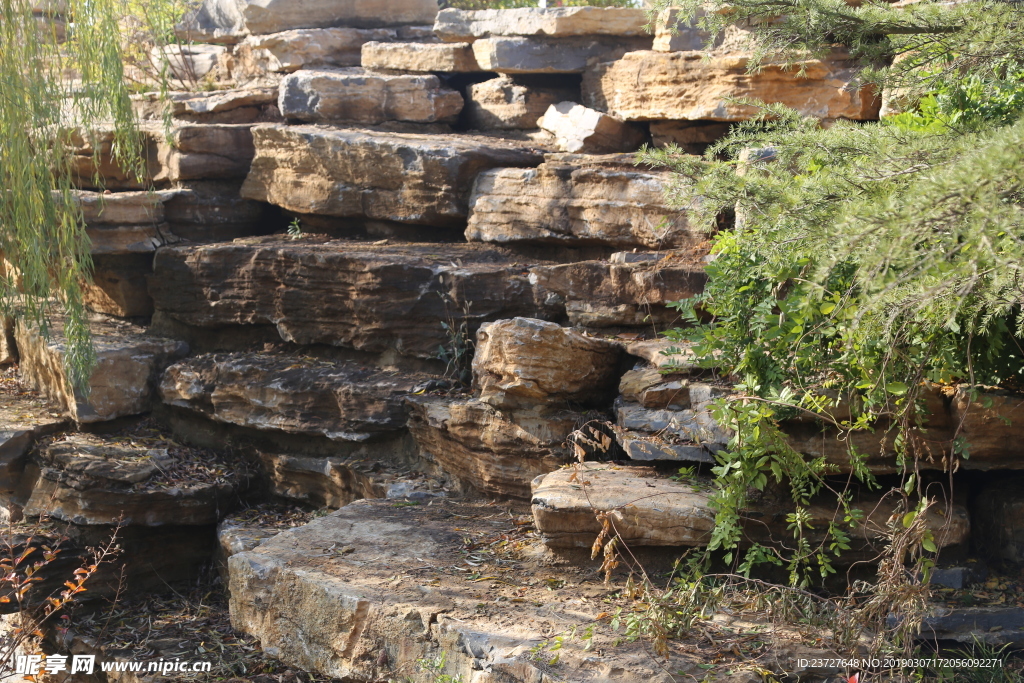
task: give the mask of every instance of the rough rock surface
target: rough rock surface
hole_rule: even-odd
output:
[[[153,314],[153,303],[148,291],[148,275],[152,270],[153,254],[133,254],[125,256],[93,256],[93,276],[90,282],[82,282],[83,299],[86,306],[93,312],[122,318],[147,317]]]
[[[696,405],[691,409],[671,410],[664,409],[660,410],[644,408],[638,404],[626,402],[620,399],[615,404],[616,420],[619,427],[630,432],[644,432],[699,445],[704,445],[713,450],[719,450],[727,444],[732,436],[731,431],[715,422],[704,407]]]
[[[703,291],[706,275],[702,266],[680,263],[676,265],[670,260],[628,264],[588,261],[552,266],[539,266],[531,269],[531,281],[537,285],[540,291],[553,293],[562,304],[571,323],[587,326],[603,327],[624,326],[650,327],[652,323],[662,325],[670,324],[677,320],[677,312],[666,307],[667,303],[690,298]]]
[[[478,130],[505,129],[537,129],[537,123],[551,105],[564,101],[578,101],[581,93],[577,87],[547,79],[532,78],[523,76],[516,78],[505,76],[467,86],[466,94],[465,115],[471,127]]]
[[[433,397],[414,397],[409,400],[412,410],[408,426],[420,448],[428,453],[447,472],[481,492],[491,495],[527,499],[530,495],[530,482],[534,477],[553,471],[569,461],[570,456],[563,444],[570,433],[586,421],[580,413],[564,410],[499,411],[492,406],[475,399],[449,399]]]
[[[662,148],[672,144],[680,146],[685,151],[697,154],[703,153],[707,145],[712,144],[729,133],[730,123],[706,122],[652,121],[650,125],[650,132],[653,146]]]
[[[197,243],[226,241],[239,237],[265,234],[273,230],[269,207],[262,203],[242,198],[240,194],[241,180],[216,181],[212,180],[181,182],[164,204],[165,218],[175,236]]]
[[[641,368],[627,371],[620,379],[619,391],[624,400],[635,402],[644,408],[659,410],[674,409],[685,409],[690,407],[690,382],[686,377],[664,375],[658,368]]]
[[[186,343],[146,335],[141,328],[125,322],[96,318],[90,327],[97,360],[89,385],[88,397],[70,391],[65,371],[64,362],[65,345],[60,320],[51,325],[51,337],[48,341],[35,329],[19,324],[16,335],[21,360],[20,369],[25,380],[56,402],[76,421],[82,423],[97,422],[144,412],[149,408],[156,382],[165,367],[189,352]]]
[[[230,507],[238,494],[248,486],[248,477],[241,475],[218,481],[177,483],[172,486],[163,481],[163,473],[175,466],[175,459],[166,448],[153,448],[131,442],[124,443],[89,434],[71,434],[45,445],[26,467],[14,497],[23,507],[22,513],[29,517],[48,516],[78,525],[115,525],[120,523],[131,526],[200,525],[215,524]]]
[[[966,385],[958,388],[951,401],[951,414],[952,424],[959,427],[959,435],[967,440],[970,457],[960,460],[960,466],[970,469],[995,469],[1002,468],[1015,469],[1021,466],[1019,444],[1024,443],[1024,399],[1021,395],[979,387],[983,393],[972,402],[970,395],[970,388]]]
[[[17,484],[25,463],[25,458],[40,438],[69,427],[69,422],[41,396],[33,392],[23,390],[15,378],[15,370],[0,371],[0,495],[9,494]]]
[[[576,403],[594,406],[607,405],[607,400],[614,394],[618,379],[618,366],[622,350],[620,344],[585,335],[555,323],[526,318],[516,318],[482,325],[477,333],[476,350],[473,361],[474,388],[480,392],[480,400],[501,409],[527,408],[532,406]]]
[[[273,495],[320,507],[340,508],[362,498],[385,498],[387,487],[383,477],[361,472],[349,459],[336,457],[317,457],[261,452],[260,459],[264,477]]]
[[[464,319],[474,332],[478,322],[520,316],[547,318],[554,311],[537,302],[527,276],[501,252],[472,245],[407,244],[384,247],[366,243],[310,238],[299,239],[255,238],[224,244],[185,248],[165,248],[156,255],[153,277],[162,284],[152,292],[158,309],[175,320],[198,327],[263,324],[276,326],[282,339],[302,344],[322,343],[378,353],[391,350],[421,358],[433,358],[449,338],[439,322],[451,316],[455,325]],[[447,305],[440,293],[445,293],[460,305]],[[470,303],[468,315],[458,306]]]
[[[551,548],[590,548],[602,527],[594,512],[606,512],[624,543],[636,546],[699,546],[708,542],[715,523],[715,514],[709,503],[710,490],[697,480],[675,481],[648,467],[585,463],[581,469],[565,468],[534,480],[532,505],[535,522],[544,542]],[[854,550],[879,541],[895,508],[895,502],[879,501],[877,497],[853,501],[865,514],[864,523],[849,532]],[[945,547],[962,543],[969,537],[970,523],[966,509],[954,504],[949,510],[951,516],[948,520],[936,506],[928,512],[927,524],[934,534],[937,546]],[[787,507],[776,503],[756,503],[743,515],[752,521],[745,530],[749,541],[766,542],[770,533],[785,534]],[[813,529],[826,528],[835,515],[835,503],[819,502],[807,507]]]
[[[209,76],[228,56],[228,47],[213,45],[188,45],[174,44],[165,46],[156,46],[150,49],[150,58],[158,71],[164,71],[169,77],[180,82],[181,86],[197,85]]]
[[[445,9],[438,13],[433,31],[443,40],[454,42],[464,41],[468,42],[492,36],[529,36],[566,37],[600,35],[621,36],[647,36],[646,27],[649,21],[643,9],[583,7],[561,7],[557,8],[517,8],[509,10],[482,10],[470,11],[454,9]]]
[[[137,191],[110,193],[76,191],[72,198],[82,212],[93,255],[122,255],[154,252],[159,247],[179,241],[166,222],[164,204],[176,194],[172,191],[147,192]]]
[[[229,559],[232,625],[259,638],[265,652],[298,669],[345,680],[385,680],[398,671],[416,671],[417,660],[445,655],[445,674],[467,681],[540,682],[547,668],[530,653],[532,647],[575,625],[593,621],[601,607],[597,582],[587,603],[564,604],[548,588],[568,580],[579,584],[580,575],[528,562],[510,566],[488,563],[486,576],[497,577],[486,592],[449,568],[464,549],[464,537],[479,543],[493,539],[523,537],[512,519],[496,513],[494,506],[438,502],[431,505],[397,507],[389,501],[360,501],[302,527],[292,529]],[[610,648],[611,639],[598,633],[594,645],[609,654],[596,659],[577,642],[567,643],[560,653],[560,669],[597,680],[614,680],[620,683],[669,683],[672,679],[634,643]],[[535,581],[539,574],[551,581]]]
[[[655,51],[665,52],[686,51],[700,51],[712,46],[708,45],[711,35],[698,27],[696,16],[691,21],[686,18],[687,13],[682,11],[678,8],[668,8],[659,12],[655,22],[655,37],[653,47]]]
[[[421,376],[403,376],[375,370],[353,363],[330,362],[287,355],[253,354],[215,354],[194,357],[171,366],[166,370],[160,385],[160,393],[164,403],[199,412],[216,421],[247,427],[298,434],[319,434],[338,441],[362,441],[404,429],[407,413],[403,398],[428,378]]]
[[[5,315],[0,315],[0,367],[18,362],[16,343],[14,338],[15,322],[13,318]]]
[[[584,74],[583,97],[585,104],[624,120],[637,121],[666,119],[681,120],[742,121],[757,113],[752,107],[729,101],[725,98],[754,98],[770,103],[781,103],[793,108],[804,115],[824,119],[872,120],[878,118],[878,103],[872,91],[865,89],[854,91],[848,90],[855,73],[850,63],[839,58],[806,61],[797,66],[806,69],[806,77],[798,76],[797,68],[787,71],[770,63],[755,75],[746,72],[747,57],[741,54],[717,55],[706,61],[702,52],[670,52],[639,51],[629,53],[620,59],[598,64]]]
[[[419,24],[429,24],[435,20],[437,13],[436,0],[253,0],[204,0],[203,4],[188,15],[175,30],[181,38],[204,42],[236,43],[247,34],[272,34],[295,29],[342,27],[373,28]]]
[[[618,120],[603,113],[573,102],[561,102],[556,104],[552,104],[538,122],[538,127],[553,134],[559,149],[564,152],[594,154],[635,151],[642,143],[647,135],[636,126]]]
[[[990,481],[972,495],[971,509],[973,525],[973,546],[978,552],[992,560],[1004,560],[1014,563],[1024,562],[1024,477],[1004,473],[998,480]]]
[[[277,109],[277,87],[255,87],[205,92],[181,91],[168,93],[166,99],[158,93],[146,93],[133,97],[133,108],[143,121],[163,121],[166,112],[175,120],[212,124],[236,124],[279,121],[280,115]]]
[[[483,70],[509,74],[556,74],[583,73],[592,59],[616,59],[628,51],[649,49],[652,42],[650,38],[593,36],[572,38],[498,37],[479,39],[471,44],[477,62]]]
[[[290,73],[300,69],[325,66],[344,67],[360,66],[362,46],[372,41],[391,41],[397,39],[394,29],[379,28],[369,29],[347,28],[316,28],[312,29],[299,29],[266,35],[250,35],[236,47],[236,56],[242,73],[253,77],[268,72]]]
[[[444,87],[435,75],[393,74],[375,73],[359,68],[330,70],[302,70],[288,76],[281,83],[279,107],[285,119],[307,122],[347,122],[369,124],[377,124],[389,121],[400,121],[426,123],[454,122],[463,106],[462,96],[456,91]]]
[[[668,206],[664,195],[671,178],[666,170],[635,166],[634,155],[546,155],[544,163],[535,169],[508,168],[485,171],[478,176],[470,201],[470,216],[466,234],[467,240],[509,244],[518,242],[575,245],[598,245],[619,248],[666,248],[693,247],[704,239],[704,235],[690,231],[685,212]]]
[[[474,72],[482,70],[477,62],[469,43],[404,43],[368,42],[362,48],[361,66],[368,69],[419,72]]]
[[[489,168],[533,166],[541,162],[540,152],[521,144],[470,136],[436,136],[374,132],[356,129],[334,130],[305,126],[259,126],[253,132],[258,153],[241,193],[244,197],[277,205],[298,213],[348,217],[360,217],[439,226],[456,225],[468,215],[469,192],[476,175]]]

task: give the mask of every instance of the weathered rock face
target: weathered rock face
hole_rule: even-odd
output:
[[[485,10],[469,11],[446,8],[437,14],[434,31],[442,40],[454,42],[464,41],[468,42],[492,36],[531,36],[564,37],[600,35],[621,36],[647,36],[646,26],[649,22],[643,9],[583,7],[566,7],[562,8],[519,8],[508,10]]]
[[[164,202],[164,214],[172,233],[177,237],[200,243],[229,240],[239,237],[266,234],[275,228],[269,208],[264,203],[243,199],[240,194],[241,181],[219,181],[205,180],[180,183],[172,196]]]
[[[282,82],[279,103],[280,110],[287,119],[306,122],[345,122],[377,124],[389,121],[401,121],[425,123],[454,122],[463,106],[462,96],[456,91],[444,87],[435,75],[386,74],[369,72],[360,68],[331,70],[303,70],[287,76]]]
[[[692,153],[703,153],[707,145],[715,142],[729,133],[730,124],[722,123],[663,121],[655,121],[650,123],[650,132],[653,144],[657,147],[665,147],[671,144],[678,145],[686,151]]]
[[[806,70],[806,77],[798,76],[796,68],[789,71],[770,64],[753,76],[746,71],[747,57],[739,54],[713,56],[708,62],[701,52],[670,52],[637,51],[629,53],[617,60],[600,63],[585,73],[583,84],[584,104],[627,121],[681,120],[741,121],[751,117],[757,112],[751,107],[727,101],[726,98],[751,98],[792,107],[804,115],[824,119],[872,120],[878,117],[878,103],[871,90],[847,91],[855,75],[850,63],[839,58],[806,61],[798,66]]]
[[[638,403],[642,408],[658,410],[685,409],[691,407],[690,394],[690,380],[680,376],[667,376],[656,368],[642,368],[627,371],[620,379],[619,390],[620,394],[625,401]]]
[[[994,560],[1005,560],[1019,564],[1024,558],[1024,478],[1018,475],[1007,474],[996,481],[989,482],[972,495],[971,512],[974,525],[972,542],[975,550],[984,556]]]
[[[563,83],[557,83],[552,80],[540,81],[536,78],[522,77],[515,79],[506,76],[468,86],[465,114],[471,127],[481,130],[500,129],[537,129],[537,122],[552,104],[564,101],[578,101],[580,97],[579,89]]]
[[[637,404],[626,402],[620,399],[616,403],[615,408],[617,424],[623,429],[630,432],[641,432],[660,435],[664,438],[673,438],[677,441],[705,445],[713,450],[719,450],[727,444],[732,436],[731,431],[715,422],[703,406],[696,406],[692,409],[669,410],[665,409],[659,410],[644,408]]]
[[[150,57],[158,69],[165,70],[168,76],[179,81],[183,84],[196,84],[213,72],[228,56],[228,48],[224,46],[212,45],[170,45],[153,47],[150,52]]]
[[[93,276],[90,282],[82,282],[83,300],[89,310],[102,314],[124,318],[151,316],[153,312],[153,303],[148,291],[148,275],[152,269],[152,254],[134,254],[127,256],[93,256]]]
[[[167,109],[174,120],[213,124],[236,124],[279,121],[281,117],[277,107],[277,88],[259,87],[198,93],[190,91],[168,93],[166,100],[157,93],[147,93],[133,98],[133,108],[143,121],[162,121]]]
[[[17,350],[14,338],[15,323],[13,317],[4,316],[0,316],[0,366],[4,366],[17,362]]]
[[[251,2],[247,0],[204,0],[203,4],[186,18],[176,29],[179,36],[203,42],[235,43],[247,34],[272,34],[295,29],[342,27],[371,28],[432,23],[437,15],[437,0],[262,0]]]
[[[374,352],[394,351],[419,358],[433,358],[449,340],[440,322],[451,316],[455,325],[465,319],[473,330],[479,322],[516,316],[545,317],[554,312],[536,302],[533,289],[520,267],[509,265],[505,254],[473,245],[412,244],[381,247],[366,243],[309,238],[300,239],[254,238],[227,244],[161,250],[154,261],[154,279],[162,284],[152,291],[158,310],[178,321],[200,327],[235,325],[274,325],[284,340],[304,344],[321,343]],[[457,305],[448,306],[440,294],[445,293],[454,301],[471,303],[468,315]]]
[[[472,183],[479,173],[490,168],[532,166],[541,162],[539,151],[521,144],[469,136],[422,135],[372,132],[355,129],[324,129],[306,126],[259,126],[253,132],[258,154],[242,190],[242,197],[268,202],[298,213],[346,217],[360,217],[409,223],[444,226],[456,225],[468,216],[468,199]]]
[[[107,440],[100,436],[85,434],[73,434],[55,440],[42,448],[25,469],[14,497],[23,507],[23,514],[29,517],[48,516],[79,525],[115,525],[119,523],[138,526],[189,525],[215,524],[223,513],[229,509],[235,497],[249,485],[249,478],[240,472],[171,486],[174,479],[168,473],[181,469],[183,463],[166,449]]]
[[[617,59],[624,53],[635,50],[648,50],[653,40],[642,37],[619,37],[591,36],[571,38],[514,37],[495,37],[476,40],[472,45],[475,57],[482,70],[508,74],[528,74],[583,73],[592,59]]]
[[[553,293],[564,305],[567,316],[573,324],[598,327],[619,326],[650,326],[652,322],[656,324],[669,324],[676,320],[678,313],[667,308],[667,303],[693,297],[703,290],[706,277],[703,267],[694,265],[673,265],[671,260],[666,263],[660,261],[625,264],[589,261],[553,266],[539,266],[531,269],[531,281],[543,292]]]
[[[473,72],[482,70],[477,62],[469,43],[397,43],[369,42],[362,47],[361,66],[368,69],[420,72]]]
[[[362,441],[404,429],[407,413],[403,399],[427,378],[420,376],[397,376],[350,363],[334,363],[280,355],[250,354],[216,354],[191,358],[167,368],[160,386],[160,394],[165,403],[199,412],[216,421],[247,427],[298,434],[319,434],[338,441]]]
[[[544,115],[538,122],[538,126],[554,135],[559,149],[564,152],[593,154],[635,151],[642,143],[646,136],[641,129],[594,110],[572,102],[562,102],[550,106]]]
[[[300,69],[325,66],[342,67],[360,66],[362,46],[372,41],[391,41],[396,39],[395,29],[378,28],[370,29],[346,28],[315,28],[293,30],[267,35],[254,35],[246,38],[236,47],[236,59],[243,74],[254,76],[269,72],[291,73]]]
[[[524,318],[516,318],[482,325],[477,333],[476,352],[473,361],[474,387],[480,391],[480,400],[496,407],[507,409],[546,405],[584,404],[594,406],[607,405],[617,386],[619,361],[623,349],[616,343],[584,335],[554,323]]]
[[[535,169],[495,169],[480,173],[470,200],[470,216],[466,234],[467,240],[509,244],[519,242],[609,246],[617,248],[674,248],[695,246],[705,237],[689,229],[685,212],[668,206],[664,195],[671,178],[665,170],[635,167],[633,155],[586,156],[547,155],[543,164]]]
[[[188,344],[145,335],[141,328],[123,322],[97,319],[90,327],[97,358],[96,365],[89,383],[89,393],[87,397],[71,392],[64,368],[65,345],[59,320],[51,328],[51,339],[46,341],[37,330],[19,324],[16,334],[17,343],[21,358],[20,371],[28,383],[58,403],[75,421],[83,423],[97,422],[144,412],[149,408],[156,380],[165,367],[188,353]]]
[[[93,255],[119,255],[151,253],[161,246],[179,241],[165,221],[164,203],[174,196],[175,191],[151,192],[125,192],[102,194],[97,192],[77,191],[72,197],[82,212]]]
[[[1022,465],[1018,445],[1024,441],[1024,399],[1019,395],[988,389],[973,402],[970,397],[970,387],[960,387],[952,398],[951,411],[952,424],[960,428],[959,434],[967,440],[970,457],[960,461],[960,466],[970,469],[1017,469]]]
[[[268,483],[270,491],[274,495],[319,507],[340,508],[362,498],[383,498],[386,494],[386,485],[381,477],[365,474],[354,468],[347,459],[332,457],[311,457],[281,454],[259,453],[264,477]]]
[[[700,546],[707,543],[715,524],[715,514],[709,503],[710,491],[690,482],[680,482],[658,475],[654,469],[638,466],[621,466],[588,463],[578,472],[572,468],[555,471],[534,481],[532,507],[538,530],[547,546],[558,548],[590,548],[602,527],[595,512],[606,512],[625,543],[636,546]],[[853,502],[866,514],[863,524],[849,531],[852,551],[860,550],[880,540],[887,521],[895,509],[895,503],[866,497]],[[935,506],[929,511],[926,524],[935,536],[937,546],[946,547],[963,543],[969,537],[970,521],[964,506],[949,506],[949,518]],[[768,502],[755,504],[743,514],[752,521],[746,529],[747,542],[768,542],[771,534],[785,534],[788,508]],[[835,503],[817,502],[807,508],[813,529],[826,529],[835,516]]]
[[[6,370],[0,377],[0,495],[5,496],[13,491],[23,471],[26,457],[40,438],[69,427],[68,421],[61,415],[42,397],[35,393],[22,391],[16,382],[13,370]]]

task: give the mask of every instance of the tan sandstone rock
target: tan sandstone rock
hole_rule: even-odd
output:
[[[0,314],[0,366],[8,365],[17,362],[17,347],[14,339],[15,323],[14,318]]]
[[[553,38],[510,36],[500,36],[478,39],[471,44],[477,62],[483,70],[507,74],[560,74],[583,73],[592,60],[613,60],[632,50],[648,50],[652,42],[650,37],[616,37],[596,35],[583,37]]]
[[[467,240],[507,244],[520,242],[573,245],[599,245],[620,248],[664,249],[696,246],[705,237],[690,230],[685,211],[667,205],[665,194],[671,175],[664,169],[636,166],[634,155],[585,155],[551,154],[537,169],[496,169],[483,172],[478,176],[470,202],[470,215],[466,234]]]
[[[272,72],[289,73],[305,68],[326,66],[343,67],[360,66],[362,45],[374,41],[394,41],[397,35],[394,29],[381,28],[365,29],[340,27],[330,28],[299,29],[266,35],[251,35],[244,40],[236,47],[236,56],[242,73],[249,76],[258,76],[263,73]]]
[[[368,69],[419,72],[473,72],[482,70],[477,62],[469,43],[403,43],[367,42],[362,49],[361,66]]]
[[[496,407],[507,409],[573,403],[600,405],[614,394],[618,378],[618,365],[622,350],[617,343],[587,336],[554,323],[526,318],[516,318],[482,325],[477,333],[476,350],[473,361],[474,386],[480,393],[480,400]]]
[[[188,325],[211,328],[239,325],[274,325],[282,339],[302,344],[320,343],[379,353],[388,352],[422,358],[435,358],[439,348],[451,342],[440,321],[450,319],[456,327],[464,320],[473,333],[481,321],[523,316],[545,317],[555,312],[537,301],[527,275],[500,252],[467,244],[403,244],[386,246],[309,237],[298,240],[277,237],[240,240],[230,243],[159,250],[154,263],[154,279],[162,284],[152,291],[159,314]],[[453,300],[469,304],[468,312],[444,302],[442,291]]]
[[[412,410],[408,426],[419,447],[430,455],[445,471],[484,494],[525,499],[530,496],[530,481],[537,476],[552,471],[571,460],[564,443],[570,433],[585,421],[580,413],[564,410],[499,411],[492,406],[476,399],[449,399],[430,397],[415,397],[409,400]]]
[[[665,147],[671,144],[678,145],[686,152],[698,154],[702,154],[707,146],[717,141],[728,133],[730,129],[730,123],[663,121],[652,121],[650,125],[650,131],[652,142],[656,147]]]
[[[579,88],[554,78],[520,76],[515,79],[506,76],[467,86],[465,113],[471,127],[482,130],[497,129],[537,129],[537,123],[551,105],[559,102],[579,100]]]
[[[573,102],[561,102],[550,106],[538,123],[539,127],[553,134],[559,149],[564,152],[593,154],[635,151],[642,143],[646,136],[641,129],[602,113]]]
[[[55,401],[76,421],[82,423],[98,422],[141,413],[149,409],[158,377],[165,367],[189,352],[186,343],[146,335],[142,329],[126,322],[97,318],[92,321],[91,332],[97,359],[89,384],[88,397],[72,391],[65,370],[65,346],[62,324],[58,319],[51,327],[51,337],[48,341],[35,329],[19,324],[16,335],[21,361],[19,368],[26,382]]]
[[[639,36],[647,34],[646,26],[649,22],[645,11],[641,9],[622,8],[574,7],[553,8],[517,8],[508,10],[482,10],[470,11],[454,9],[445,9],[438,13],[434,27],[435,33],[443,40],[453,42],[471,42],[476,39],[494,36],[529,36],[566,37],[600,35],[621,36]]]
[[[354,129],[326,129],[309,126],[257,126],[253,131],[257,155],[241,196],[274,204],[298,213],[348,217],[359,217],[438,226],[458,225],[467,217],[470,188],[476,175],[487,168],[536,165],[542,160],[539,151],[522,144],[482,137],[383,133]]]
[[[598,64],[584,74],[583,97],[586,105],[627,121],[682,120],[742,121],[756,115],[756,108],[729,101],[725,98],[754,98],[770,103],[780,103],[795,109],[805,116],[827,119],[873,120],[878,118],[878,103],[871,89],[849,90],[855,75],[853,64],[839,57],[802,62],[789,71],[768,63],[756,74],[746,73],[748,58],[742,54],[718,54],[706,61],[702,52],[670,52],[639,51],[629,53],[620,59]],[[805,76],[797,75],[800,68],[805,69]]]
[[[172,119],[200,123],[232,124],[277,121],[281,119],[277,107],[277,88],[267,87],[257,87],[203,92],[186,91],[170,92],[165,97],[158,93],[145,93],[132,98],[133,107],[140,118],[146,121],[163,121],[165,113],[169,113]]]
[[[124,318],[143,317],[153,315],[153,301],[149,294],[148,276],[152,270],[152,254],[139,253],[126,255],[108,256],[101,255],[93,256],[93,271],[91,280],[81,283],[84,302],[89,309],[97,313]]]
[[[339,121],[370,124],[377,124],[388,121],[401,121],[425,123],[453,122],[463,107],[463,98],[458,92],[442,86],[440,81],[435,75],[387,74],[370,72],[360,68],[331,70],[302,70],[288,76],[282,81],[278,106],[286,119],[307,122],[330,122]]]

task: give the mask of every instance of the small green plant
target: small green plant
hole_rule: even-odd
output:
[[[462,675],[458,674],[453,675],[444,673],[446,662],[447,653],[442,651],[439,655],[431,659],[425,658],[421,658],[417,660],[420,672],[429,674],[432,683],[463,683]]]
[[[440,291],[439,296],[443,302],[444,318],[440,323],[446,338],[444,343],[438,347],[436,358],[446,363],[445,377],[464,386],[469,386],[472,381],[472,363],[475,347],[474,339],[470,331],[468,320],[472,303],[462,300],[454,286],[450,291]]]
[[[301,223],[298,218],[293,218],[287,229],[287,233],[290,239],[294,240],[304,238],[304,233],[302,229]]]

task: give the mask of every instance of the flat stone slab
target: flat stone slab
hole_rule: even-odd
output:
[[[409,400],[412,410],[409,422],[409,429],[421,449],[429,454],[445,471],[479,491],[491,495],[528,499],[530,495],[530,481],[536,476],[553,471],[570,460],[570,454],[565,445],[566,438],[585,421],[580,413],[567,410],[500,411],[492,406],[475,399],[450,399],[438,397],[414,397]]]
[[[285,119],[304,122],[341,122],[375,124],[391,121],[426,123],[449,123],[455,121],[463,105],[462,96],[456,91],[443,86],[436,75],[390,74],[372,72],[359,68],[326,70],[305,69],[286,76],[280,86],[279,107]]]
[[[613,60],[630,51],[651,49],[652,39],[648,37],[619,37],[593,36],[561,38],[522,37],[515,36],[482,38],[471,44],[477,62],[483,70],[509,74],[565,74],[586,72],[589,61],[597,59]]]
[[[341,27],[330,28],[297,29],[266,35],[255,35],[245,38],[236,48],[236,56],[244,73],[254,76],[270,72],[289,73],[305,68],[328,66],[341,67],[360,66],[362,47],[367,43],[374,41],[393,41],[397,39],[396,29],[380,28],[361,29]]]
[[[164,204],[177,194],[174,190],[149,192],[135,191],[108,193],[77,191],[71,196],[83,214],[92,255],[117,255],[151,253],[160,247],[180,241],[166,222]]]
[[[664,259],[660,261],[623,264],[600,261],[583,261],[575,263],[550,266],[538,266],[531,269],[531,279],[540,291],[553,293],[564,306],[569,321],[575,325],[599,327],[629,327],[650,328],[651,324],[670,325],[677,321],[679,313],[667,307],[668,303],[690,298],[703,291],[707,277],[703,266],[684,260],[675,261]]]
[[[466,234],[467,240],[506,244],[529,243],[575,246],[595,245],[634,249],[694,247],[707,237],[689,227],[685,211],[667,206],[665,192],[671,180],[667,170],[635,167],[634,155],[586,155],[550,154],[537,169],[492,169],[479,174],[470,199],[470,215]]]
[[[508,75],[467,86],[466,93],[465,115],[471,127],[479,130],[536,129],[538,121],[552,104],[564,101],[577,101],[581,98],[579,88],[560,80],[561,77],[535,77],[521,76],[515,79]]]
[[[165,99],[158,93],[146,93],[133,97],[133,108],[143,121],[163,121],[165,113],[169,113],[172,119],[197,123],[218,124],[242,124],[280,120],[280,115],[277,109],[277,87],[257,87],[203,92],[184,91],[168,93]]]
[[[198,412],[216,421],[251,428],[297,434],[323,435],[333,440],[361,442],[403,430],[408,415],[404,399],[430,378],[423,375],[405,375],[373,369],[353,362],[333,362],[284,354],[203,354],[168,367],[159,386],[163,403]]]
[[[101,525],[158,526],[215,524],[248,487],[252,478],[240,461],[230,460],[205,451],[197,452],[167,440],[84,434],[67,434],[54,438],[40,448],[27,465],[13,497],[27,517],[48,516],[78,525]]]
[[[91,322],[90,329],[97,359],[89,384],[88,396],[69,389],[64,366],[66,349],[61,320],[52,321],[49,340],[45,338],[35,329],[19,324],[16,335],[21,358],[20,370],[25,381],[55,402],[77,423],[92,423],[145,412],[150,408],[157,380],[165,367],[188,353],[188,344],[148,335],[139,327],[126,322],[97,316]]]
[[[839,58],[801,62],[789,70],[768,63],[756,74],[747,73],[748,56],[741,54],[716,55],[707,60],[703,52],[671,52],[637,51],[628,53],[620,59],[604,61],[585,71],[582,89],[584,104],[628,121],[677,120],[741,121],[756,116],[757,109],[732,101],[728,98],[753,98],[769,103],[780,103],[797,110],[801,115],[823,119],[875,120],[878,116],[879,103],[869,89],[854,91],[848,89],[855,77],[855,70],[850,62]],[[798,69],[804,69],[805,76],[798,75]]]
[[[649,22],[646,12],[642,9],[583,7],[562,7],[558,8],[519,8],[500,10],[471,10],[445,9],[438,13],[433,31],[443,40],[455,42],[462,41],[471,42],[476,39],[494,36],[532,36],[565,37],[601,35],[618,36],[646,36]]]
[[[451,315],[455,325],[466,320],[472,333],[482,321],[516,317],[549,318],[557,313],[536,297],[528,275],[503,252],[467,244],[402,244],[383,246],[362,242],[307,237],[297,240],[267,236],[214,245],[166,248],[156,254],[153,275],[162,285],[152,291],[159,312],[185,324],[208,328],[236,325],[274,325],[283,340],[304,344],[320,343],[378,353],[388,351],[421,358],[433,358],[450,339],[440,323]],[[442,291],[470,304],[469,312],[444,304]]]
[[[482,71],[469,43],[422,43],[368,42],[362,46],[361,66],[368,69],[419,72],[444,72],[453,73]]]
[[[70,426],[65,417],[41,395],[26,388],[19,382],[14,369],[0,370],[0,492],[12,492],[22,472],[26,456],[41,437],[57,432]]]
[[[444,654],[444,674],[465,680],[499,680],[514,683],[538,682],[549,670],[546,658],[534,658],[530,649],[577,624],[593,622],[602,608],[599,579],[580,586],[580,574],[526,561],[504,564],[501,550],[480,554],[493,540],[525,538],[515,519],[491,506],[446,502],[400,507],[389,501],[361,501],[300,527],[282,533],[229,560],[232,625],[259,638],[264,652],[298,669],[348,680],[386,680],[417,669],[417,660],[435,661]],[[614,680],[623,683],[669,683],[672,679],[634,643],[607,648],[603,657],[594,659],[578,642],[566,643],[560,652],[559,672],[572,673],[572,680]],[[590,599],[585,602],[548,587],[570,584]],[[593,646],[602,650],[613,638],[597,629]]]
[[[308,126],[258,126],[253,132],[257,151],[252,170],[243,187],[241,196],[274,204],[298,213],[343,217],[360,217],[426,225],[448,226],[460,224],[468,216],[468,202],[472,183],[480,172],[491,168],[533,166],[542,162],[541,150],[519,143],[466,135],[428,135],[385,133],[354,129],[331,129]]]
[[[949,608],[935,607],[922,621],[919,638],[930,641],[955,642],[970,645],[980,642],[992,646],[1000,646],[1009,645],[1013,647],[1024,645],[1024,609],[1017,607],[1000,608],[984,607],[962,608]],[[895,618],[889,617],[889,623],[895,625]]]
[[[650,467],[586,462],[579,468],[564,468],[534,480],[532,506],[536,527],[546,545],[555,548],[590,548],[603,526],[595,513],[607,513],[615,529],[628,546],[701,546],[707,543],[715,524],[715,513],[710,505],[711,487],[709,480],[697,478],[677,482]],[[778,501],[763,501],[742,512],[750,521],[745,530],[746,542],[770,543],[772,538],[787,537],[787,515],[792,507]],[[865,496],[852,503],[866,515],[860,526],[849,530],[852,552],[859,552],[883,539],[887,521],[895,509],[895,502]],[[931,508],[926,522],[940,548],[967,542],[971,525],[964,506],[952,505],[948,520],[936,505]],[[834,502],[813,502],[807,509],[811,519],[809,535],[820,541],[821,533],[836,516]]]

